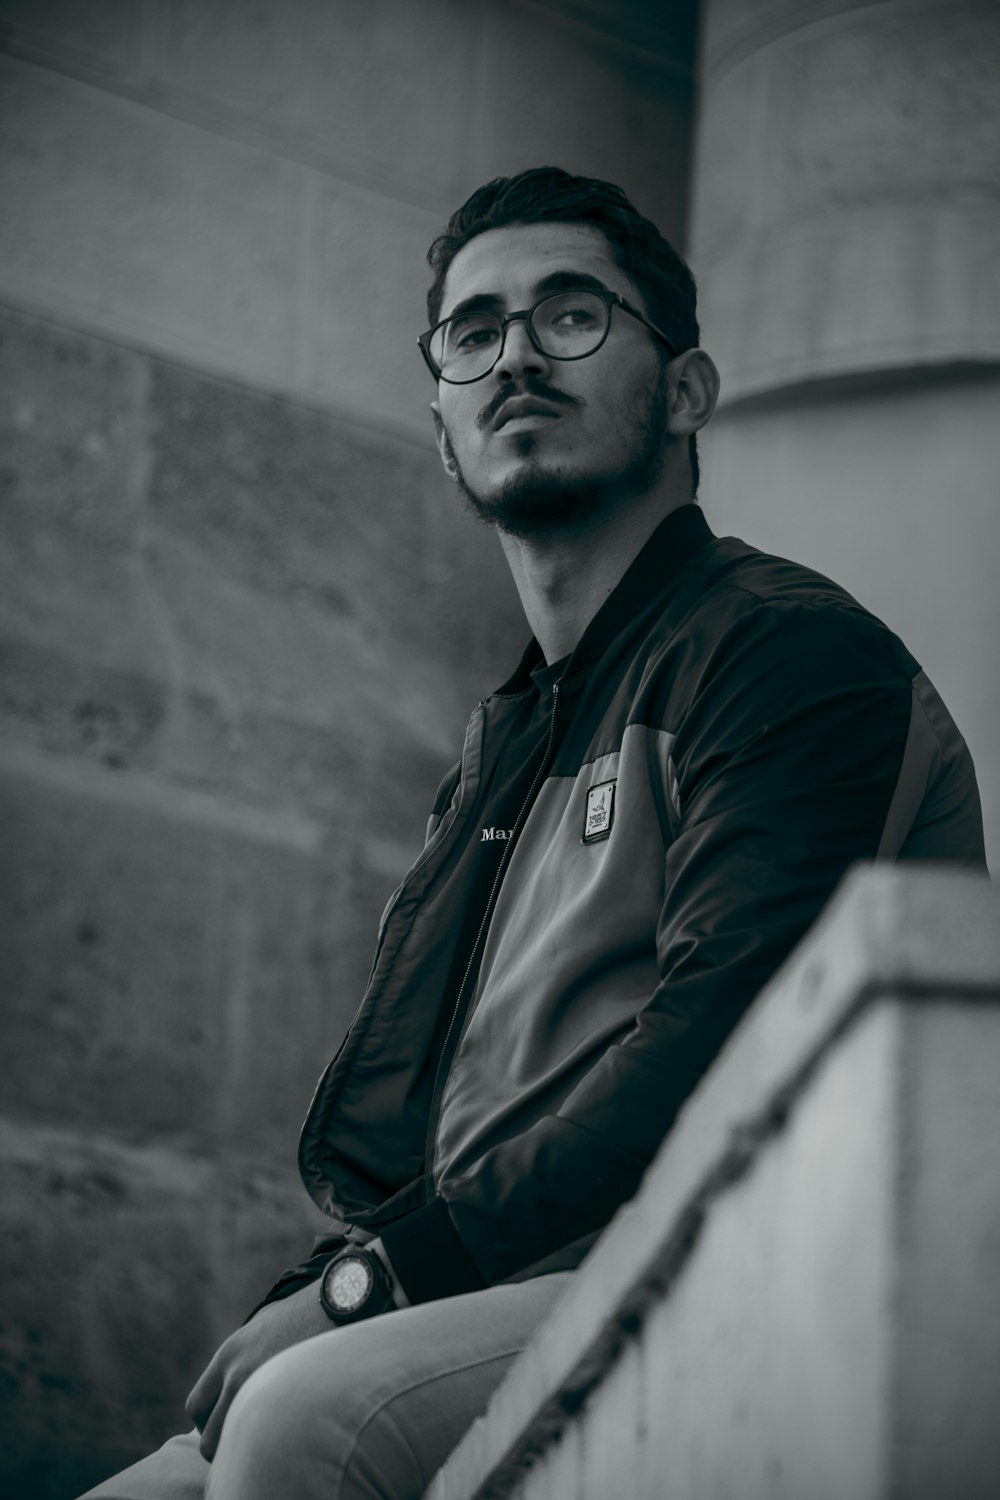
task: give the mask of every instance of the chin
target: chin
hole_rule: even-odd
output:
[[[613,488],[596,478],[559,468],[543,469],[534,463],[519,468],[490,493],[475,492],[460,473],[457,477],[458,486],[469,507],[478,518],[512,536],[523,538],[540,538],[583,528],[597,516],[611,509],[614,504]]]
[[[661,411],[666,398],[666,376],[661,371],[661,380],[636,424],[636,444],[633,453],[612,473],[583,472],[560,464],[553,455],[543,464],[534,433],[519,434],[511,456],[511,468],[506,477],[490,489],[475,489],[465,477],[446,432],[445,451],[450,461],[449,469],[470,510],[483,521],[512,536],[538,539],[585,530],[594,522],[656,486],[661,480],[668,452],[680,439],[673,438],[664,422],[653,421],[653,413]]]

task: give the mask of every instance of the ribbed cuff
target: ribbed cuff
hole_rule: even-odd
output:
[[[487,1285],[455,1230],[445,1201],[439,1197],[380,1230],[380,1236],[397,1278],[411,1303],[416,1304],[483,1288]]]

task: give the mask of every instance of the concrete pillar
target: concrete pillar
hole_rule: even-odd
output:
[[[724,377],[720,409],[704,440],[703,503],[716,524],[772,551],[796,558],[838,578],[903,637],[940,688],[966,734],[981,773],[990,857],[1000,859],[1000,680],[994,663],[1000,630],[1000,489],[1000,427],[995,418],[1000,382],[1000,207],[996,143],[1000,135],[1000,12],[990,3],[895,0],[875,4],[803,3],[799,0],[708,0],[703,9],[700,110],[690,248],[700,287],[705,341]]]

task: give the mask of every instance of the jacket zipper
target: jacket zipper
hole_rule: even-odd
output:
[[[456,816],[442,835],[438,846],[432,851],[428,845],[423,848],[411,868],[389,898],[380,924],[375,951],[366,986],[366,995],[376,971],[391,918],[405,889],[432,853],[436,853],[452,832],[457,818],[457,808]],[[471,725],[470,719],[463,748],[459,786],[466,781],[465,774]],[[481,699],[473,713],[473,718],[477,712],[485,709],[487,699]]]
[[[442,1047],[432,1092],[424,1154],[426,1177],[431,1179],[438,1110],[450,1067],[449,1049],[456,1025],[466,1000],[466,991],[486,932],[490,923],[503,878],[523,823],[536,797],[542,781],[549,767],[554,746],[559,697],[559,682],[552,686],[553,697],[547,744],[543,757],[515,823],[511,838],[504,849],[477,935],[454,1006]]]

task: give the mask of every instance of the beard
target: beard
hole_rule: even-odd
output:
[[[667,393],[666,363],[634,426],[640,441],[623,469],[603,477],[565,467],[547,467],[539,460],[535,435],[531,432],[520,435],[515,446],[523,463],[491,493],[473,490],[467,481],[446,433],[445,440],[457,487],[471,512],[480,520],[514,537],[543,539],[562,534],[582,532],[599,519],[612,513],[628,500],[646,493],[659,482],[668,449],[678,441],[668,430],[664,417]]]

